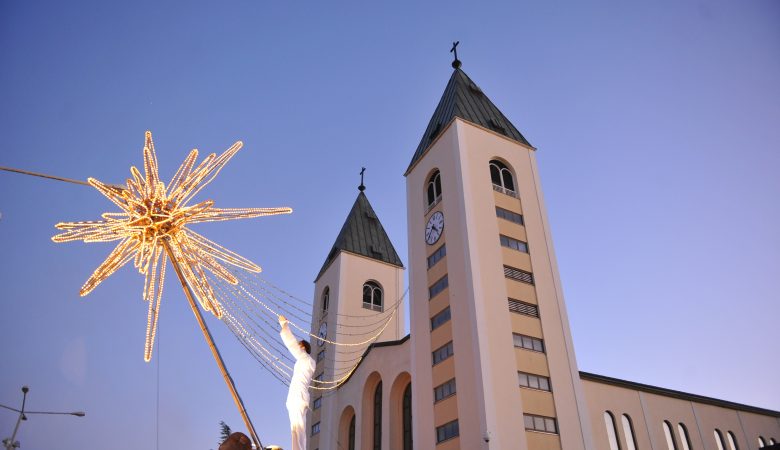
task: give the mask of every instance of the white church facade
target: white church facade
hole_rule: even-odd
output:
[[[323,341],[312,344],[312,354],[317,362],[316,378],[343,382],[336,390],[312,390],[312,405],[308,416],[309,450],[652,450],[745,450],[771,446],[780,441],[780,412],[684,393],[583,372],[578,370],[535,157],[535,149],[456,63],[451,78],[406,172],[410,334],[404,335],[404,266],[362,189],[315,281],[312,333],[352,346],[335,346]],[[379,336],[368,348],[360,345],[369,329]]]

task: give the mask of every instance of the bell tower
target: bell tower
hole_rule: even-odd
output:
[[[315,376],[327,381],[322,387],[331,387],[347,379],[367,347],[364,342],[394,341],[403,338],[404,316],[404,267],[398,255],[368,199],[361,179],[359,193],[315,281],[311,331],[329,341],[355,345],[334,345],[322,340],[312,342],[312,355],[316,362]],[[311,393],[312,402],[307,423],[320,429],[332,429],[337,425],[338,417],[336,409],[338,391],[313,389]],[[320,442],[320,434],[310,433],[309,449],[328,448],[328,442]]]
[[[416,448],[458,449],[540,449],[593,450],[590,428],[538,175],[534,148],[464,72],[456,56],[454,70],[406,172],[410,281],[410,320],[412,344],[414,443]]]

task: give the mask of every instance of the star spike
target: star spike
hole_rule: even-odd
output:
[[[207,155],[197,166],[198,149],[192,149],[167,186],[160,180],[158,162],[151,131],[146,131],[143,152],[143,174],[135,167],[130,167],[131,178],[127,179],[125,188],[109,185],[91,177],[87,182],[122,211],[103,213],[100,221],[62,222],[54,226],[63,232],[51,237],[57,243],[79,240],[86,242],[121,241],[86,281],[80,292],[85,297],[102,282],[130,261],[144,278],[142,298],[149,303],[144,359],[150,361],[157,328],[165,274],[165,267],[169,257],[182,269],[182,273],[202,307],[220,318],[224,310],[209,281],[209,273],[231,284],[240,282],[226,266],[232,266],[253,272],[260,272],[261,268],[251,261],[188,229],[188,225],[205,222],[215,222],[291,213],[292,209],[287,207],[267,208],[215,208],[211,199],[188,206],[189,202],[220,173],[223,168],[244,145],[239,140],[219,156],[214,153]],[[170,256],[166,251],[166,242],[171,250]]]

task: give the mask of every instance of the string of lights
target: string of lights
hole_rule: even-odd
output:
[[[143,174],[135,167],[130,167],[131,176],[124,186],[110,185],[90,177],[86,182],[0,166],[1,170],[91,186],[120,208],[122,212],[105,212],[99,221],[59,222],[56,226],[61,232],[51,239],[58,243],[79,240],[85,242],[119,242],[83,285],[79,294],[86,296],[103,281],[132,260],[135,268],[144,276],[143,299],[149,303],[144,351],[144,359],[150,362],[157,328],[169,253],[164,250],[166,245],[170,247],[170,259],[181,268],[181,273],[201,306],[221,320],[263,368],[286,386],[292,372],[292,359],[284,347],[279,345],[275,322],[281,312],[303,323],[311,322],[311,302],[303,300],[258,275],[262,268],[252,262],[188,228],[190,224],[291,213],[291,208],[216,208],[210,199],[193,205],[186,205],[219,174],[225,165],[242,147],[240,140],[220,155],[208,154],[197,166],[198,149],[192,150],[177,170],[167,187],[160,179],[158,164],[151,133],[146,132],[143,154]],[[338,353],[343,357],[354,353],[360,356],[346,359],[326,358],[325,370],[333,375],[333,380],[313,380],[312,389],[326,391],[336,388],[349,378],[359,365],[367,348],[377,340],[391,322],[409,289],[381,314],[357,315],[334,313],[339,317],[361,320],[374,320],[367,323],[337,323],[338,327],[368,330],[351,333],[340,332],[339,336],[360,337],[359,342],[337,342],[312,334],[294,322],[289,323],[301,333],[319,341],[344,348]]]
[[[311,305],[311,302],[299,298],[286,291],[278,286],[275,285],[261,276],[257,276],[256,278],[286,296],[301,303],[308,305]],[[374,319],[377,315],[354,315],[339,313],[334,313],[339,317],[343,317],[361,319],[367,319],[369,318]],[[406,291],[402,296],[397,299],[393,304],[389,305],[388,309],[389,308],[393,308],[405,299]]]

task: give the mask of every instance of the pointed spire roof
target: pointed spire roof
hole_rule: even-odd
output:
[[[421,140],[407,169],[406,174],[422,156],[441,131],[456,117],[494,131],[508,138],[529,146],[531,145],[510,121],[499,110],[482,91],[465,73],[458,64],[453,73],[437,106]]]
[[[390,240],[363,191],[361,190],[336,240],[314,282],[320,278],[327,268],[335,259],[340,251],[344,251],[380,261],[403,268],[403,264],[400,259]]]

